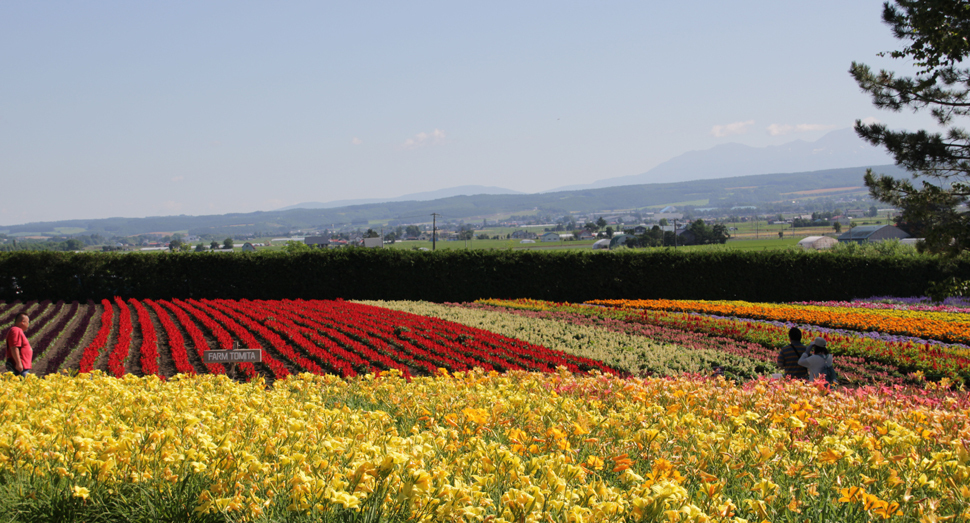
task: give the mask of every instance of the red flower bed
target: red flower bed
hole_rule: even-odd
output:
[[[79,372],[91,372],[95,362],[106,343],[111,331],[113,310],[110,300],[104,299],[100,302],[103,307],[103,311],[101,315],[101,327],[94,339],[84,348],[79,365]],[[50,370],[58,370],[54,368]]]
[[[121,298],[115,296],[114,300],[120,311],[119,320],[119,334],[114,347],[108,359],[108,370],[116,377],[120,377],[124,374],[125,368],[125,361],[129,353],[131,343],[132,329],[131,316],[129,308]]]
[[[285,378],[293,372],[330,373],[347,377],[395,369],[407,377],[417,374],[433,375],[441,368],[454,372],[480,368],[489,371],[525,370],[551,372],[561,365],[574,373],[595,370],[607,373],[617,372],[601,362],[574,356],[489,332],[442,320],[366,305],[340,301],[300,300],[141,300],[115,298],[114,304],[104,299],[101,326],[95,339],[83,350],[80,366],[81,372],[90,372],[113,333],[117,339],[107,360],[108,371],[115,376],[123,375],[130,351],[137,351],[143,374],[160,374],[160,350],[170,354],[177,373],[197,373],[188,356],[192,353],[186,336],[201,360],[212,339],[217,349],[262,348],[262,364],[240,363],[239,367],[248,380],[268,372],[275,379]],[[133,321],[130,313],[133,308],[142,338],[139,349],[132,346]],[[168,344],[162,344],[149,310],[154,311]],[[227,370],[220,364],[205,364],[207,372],[224,374]],[[115,305],[119,311],[117,333],[111,332]]]
[[[157,339],[155,329],[147,310],[141,303],[131,298],[129,302],[134,308],[138,317],[139,327],[142,334],[142,341],[140,349],[141,355],[141,370],[144,375],[155,375],[159,373],[158,361]]]
[[[189,363],[187,351],[184,342],[184,338],[177,326],[163,308],[157,303],[151,300],[145,300],[145,302],[155,313],[168,339],[168,345],[170,353],[178,373],[185,374],[196,374],[194,367]],[[142,367],[143,373],[147,374],[144,361]],[[139,310],[139,318],[142,314]]]

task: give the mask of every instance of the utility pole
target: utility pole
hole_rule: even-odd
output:
[[[432,213],[433,220],[432,237],[432,251],[434,251],[436,247],[436,218],[438,214],[436,213]]]

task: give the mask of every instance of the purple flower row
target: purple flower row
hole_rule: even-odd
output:
[[[943,342],[936,340],[928,340],[920,338],[889,334],[872,331],[858,331],[845,329],[829,328],[816,325],[766,320],[762,320],[728,316],[709,315],[696,313],[688,313],[693,315],[744,322],[755,324],[766,324],[786,328],[797,327],[803,330],[809,330],[868,339],[885,342],[913,343],[919,345],[931,345],[944,347],[951,351],[963,351],[970,355],[970,346],[964,344]],[[802,340],[806,342],[810,340]]]
[[[887,297],[874,297],[862,300],[844,301],[817,301],[791,302],[796,305],[804,305],[853,308],[904,310],[958,313],[970,313],[970,301],[963,297],[955,297],[947,298],[943,305],[930,302],[928,298],[922,297],[899,298]]]

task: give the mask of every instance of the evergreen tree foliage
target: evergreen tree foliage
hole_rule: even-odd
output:
[[[907,109],[929,111],[945,132],[910,131],[891,131],[885,124],[856,122],[855,129],[858,135],[873,144],[885,147],[894,157],[897,164],[913,173],[913,180],[897,179],[868,170],[864,180],[872,196],[901,210],[900,221],[924,224],[925,240],[920,247],[931,252],[954,255],[970,248],[970,212],[967,207],[970,188],[970,136],[957,122],[970,115],[970,69],[960,66],[970,52],[970,3],[966,0],[896,0],[884,4],[882,19],[891,29],[895,37],[907,44],[902,49],[883,54],[910,62],[918,69],[915,77],[898,76],[895,72],[881,70],[877,73],[864,64],[853,62],[849,72],[863,91],[871,95],[876,107],[896,111]]]

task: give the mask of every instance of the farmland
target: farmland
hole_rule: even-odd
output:
[[[944,306],[886,300],[779,304],[685,300],[634,300],[581,303],[488,299],[452,305],[410,301],[143,299],[116,298],[95,303],[0,302],[0,327],[8,327],[19,312],[30,314],[37,378],[0,377],[0,506],[12,520],[358,521],[843,521],[957,519],[969,517],[970,399],[961,386],[970,376],[966,335],[970,309],[961,303]],[[840,387],[773,378],[776,351],[794,323],[809,337],[824,336],[837,357]],[[204,349],[263,348],[263,362],[230,368],[201,361]]]
[[[237,364],[247,381],[259,377],[271,382],[301,372],[347,377],[393,369],[408,377],[413,374],[432,375],[440,368],[462,372],[477,367],[490,371],[526,370],[549,372],[560,366],[574,372],[592,371],[617,372],[600,362],[533,345],[485,331],[426,317],[341,301],[142,300],[114,298],[97,304],[34,302],[0,307],[0,325],[8,327],[21,311],[34,318],[27,334],[35,340],[34,373],[40,375],[62,372],[90,372],[97,369],[119,378],[128,373],[168,378],[178,374],[225,374],[228,369],[222,364],[203,363],[203,352],[210,349],[264,348],[262,362]]]
[[[34,346],[34,374],[100,371],[116,377],[131,374],[170,378],[178,374],[223,374],[232,369],[245,381],[259,377],[270,382],[303,372],[350,377],[395,369],[404,376],[434,375],[439,368],[458,373],[478,367],[488,371],[520,370],[550,372],[562,365],[569,371],[674,376],[686,373],[705,373],[718,366],[739,380],[755,379],[775,372],[774,353],[787,337],[788,326],[799,325],[807,338],[822,336],[839,359],[843,384],[917,383],[919,379],[970,381],[970,309],[951,307],[928,311],[926,306],[860,307],[850,304],[777,304],[691,300],[594,300],[586,304],[553,303],[534,300],[480,300],[475,303],[448,305],[419,302],[354,302],[322,300],[124,300],[118,297],[98,303],[35,302],[0,304],[0,328],[11,326],[17,313],[25,312],[33,319],[27,333]],[[203,352],[212,349],[231,350],[235,348],[264,348],[263,362],[238,364],[238,369],[203,362]]]

